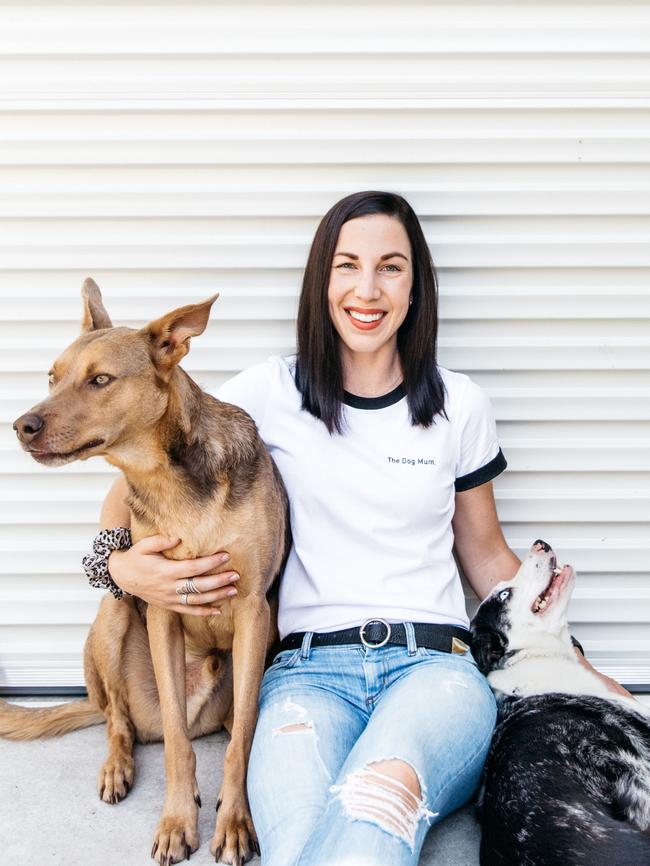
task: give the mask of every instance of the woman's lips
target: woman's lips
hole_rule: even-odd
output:
[[[357,329],[366,331],[374,329],[379,326],[386,316],[386,312],[377,310],[378,311],[368,310],[369,311],[354,310],[354,312],[361,313],[365,315],[373,315],[381,312],[381,317],[374,321],[366,322],[353,317],[350,309],[346,309],[345,311],[349,320]]]

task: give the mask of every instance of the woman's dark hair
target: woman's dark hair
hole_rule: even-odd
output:
[[[404,377],[404,383],[412,424],[429,427],[438,413],[444,414],[444,386],[436,363],[437,321],[437,277],[428,246],[416,214],[404,198],[394,193],[375,191],[364,191],[347,196],[334,205],[321,220],[313,240],[304,274],[297,319],[297,350],[296,385],[302,396],[302,407],[324,422],[330,433],[343,431],[342,404],[344,398],[343,377],[338,336],[329,314],[328,291],[331,267],[341,227],[348,220],[374,214],[382,214],[399,219],[406,231],[410,242],[413,265],[412,301],[405,319],[397,333],[397,345]]]

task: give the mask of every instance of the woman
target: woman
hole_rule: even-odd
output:
[[[467,801],[476,790],[495,722],[495,701],[470,652],[463,592],[452,552],[452,546],[475,593],[483,599],[497,581],[512,579],[521,563],[505,542],[497,517],[491,480],[505,468],[488,399],[467,377],[436,366],[437,292],[435,272],[418,219],[404,198],[390,193],[364,192],[343,198],[321,220],[307,262],[298,314],[298,352],[294,358],[275,357],[236,376],[220,389],[218,398],[241,405],[252,415],[282,474],[289,494],[294,541],[280,589],[279,627],[282,646],[262,682],[259,717],[250,760],[248,790],[265,866],[341,864],[417,864],[427,828]],[[120,588],[156,604],[179,610],[176,587],[220,563],[223,553],[186,563],[184,576],[159,553],[176,542],[155,537],[110,556],[110,572]],[[206,615],[235,589],[236,574],[227,572],[194,580],[201,592],[183,612]],[[104,507],[102,526],[114,526],[127,520],[122,482],[116,482]]]

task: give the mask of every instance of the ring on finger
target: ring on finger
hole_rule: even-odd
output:
[[[187,593],[183,593],[180,598],[181,604],[185,605],[189,605],[188,599],[188,595]]]
[[[196,585],[191,578],[182,585],[176,589],[176,594],[180,595],[187,594],[200,594],[200,589]]]

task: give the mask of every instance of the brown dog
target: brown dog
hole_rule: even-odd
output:
[[[224,722],[232,734],[227,750],[215,832],[210,848],[216,859],[239,866],[259,850],[245,790],[247,764],[256,720],[259,688],[267,652],[276,634],[268,597],[284,563],[289,540],[287,501],[281,478],[250,417],[241,409],[207,396],[177,364],[188,351],[190,338],[204,332],[215,296],[202,303],[182,307],[138,330],[113,327],[94,281],[86,280],[82,289],[85,309],[81,335],[56,361],[50,374],[50,396],[14,424],[23,446],[37,461],[52,466],[101,454],[124,473],[129,486],[133,541],[159,533],[182,539],[178,546],[164,554],[174,559],[194,558],[227,549],[232,568],[240,574],[237,597],[220,604],[222,615],[208,618],[181,615],[126,597],[120,601],[106,594],[85,645],[85,674],[89,700],[43,710],[29,710],[4,703],[0,709],[0,735],[23,739],[58,734],[104,720],[108,723],[109,755],[99,774],[100,798],[116,803],[128,793],[134,776],[133,738],[144,742],[164,738],[167,791],[162,816],[155,835],[152,857],[165,864],[182,860],[198,847],[197,819],[200,800],[195,778],[195,756],[189,739],[217,730]]]

